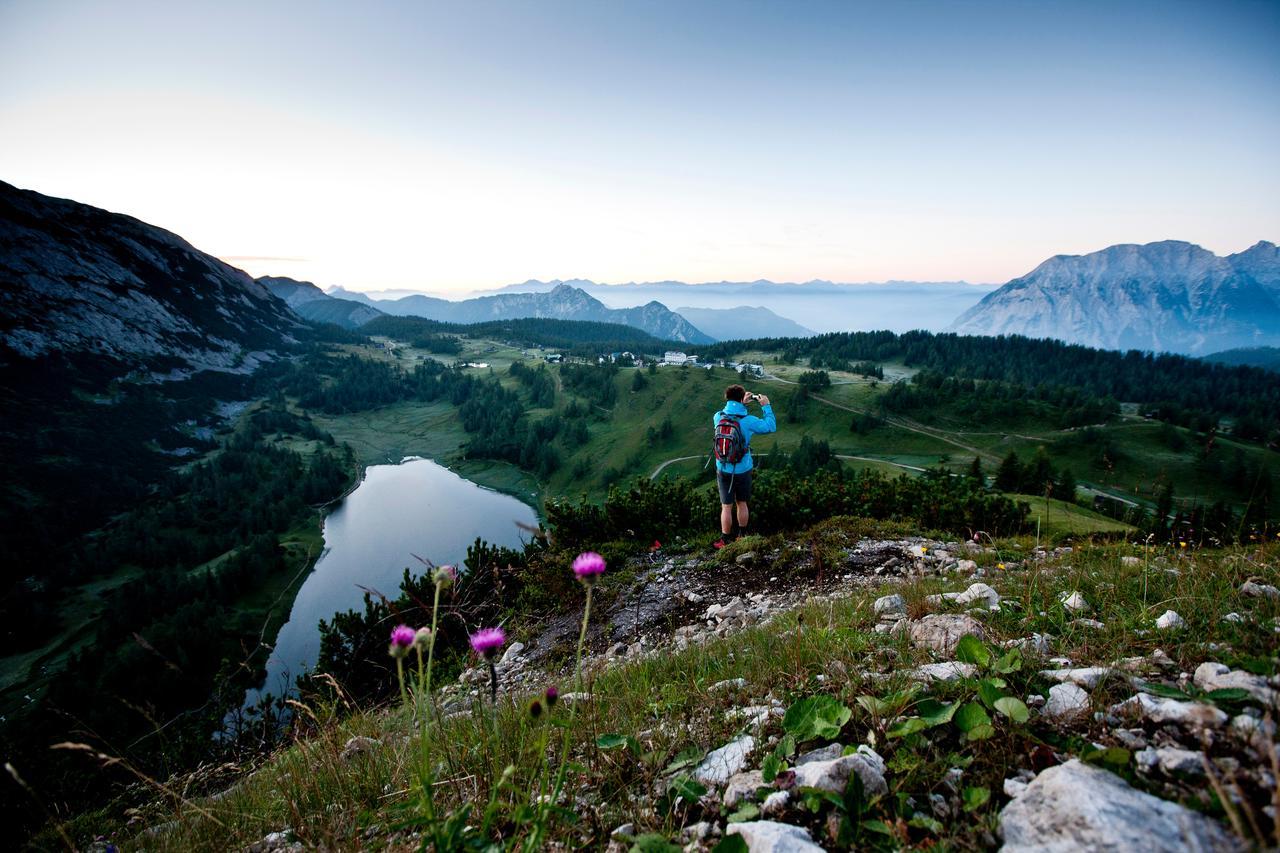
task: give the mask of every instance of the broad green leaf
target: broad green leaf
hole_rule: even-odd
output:
[[[951,721],[959,707],[959,702],[944,704],[935,699],[928,698],[921,701],[917,706],[917,711],[920,717],[930,726],[942,725]]]
[[[1022,652],[1020,648],[1014,647],[1007,652],[996,661],[993,665],[993,670],[998,673],[1003,674],[1010,674],[1016,672],[1021,669],[1023,662]]]
[[[747,803],[728,817],[727,822],[732,823],[752,821],[756,819],[760,813],[759,807],[753,803]]]
[[[1247,690],[1242,688],[1222,688],[1210,691],[1206,694],[1206,698],[1215,703],[1220,702],[1237,703],[1246,702],[1253,698],[1252,694]]]
[[[979,725],[990,725],[991,720],[983,706],[976,702],[968,702],[959,708],[955,714],[954,721],[957,727],[963,732],[967,733]]]
[[[725,835],[716,845],[713,849],[711,853],[749,853],[749,848],[745,841],[739,834]]]
[[[1026,723],[1029,718],[1029,709],[1023,701],[1015,697],[1007,696],[994,701],[994,709],[1005,716],[1017,723]]]
[[[959,661],[976,665],[983,668],[988,667],[991,661],[991,653],[981,641],[974,635],[965,635],[959,641],[956,648],[956,657]]]
[[[1005,696],[1003,691],[992,679],[982,679],[978,685],[978,694],[983,703],[989,707],[994,708],[997,701]]]
[[[911,717],[897,722],[890,726],[886,732],[887,738],[900,738],[923,731],[929,728],[930,724],[921,718],[917,717]]]
[[[785,768],[785,763],[778,757],[776,753],[772,753],[765,756],[761,764],[761,772],[764,783],[772,783],[780,771]]]
[[[626,747],[637,753],[639,752],[639,744],[633,737],[625,735],[609,733],[598,736],[596,740],[597,747],[602,750],[608,750]]]
[[[963,803],[964,810],[970,812],[975,810],[986,804],[990,798],[990,790],[985,787],[965,787],[963,791]]]
[[[832,697],[824,695],[818,695],[797,701],[785,713],[782,724],[785,732],[794,736],[797,742],[818,738],[833,739],[837,737],[845,723],[853,716],[851,710]]]
[[[796,739],[792,735],[788,734],[783,736],[774,750],[774,754],[783,759],[787,759],[794,755],[797,749]]]
[[[882,717],[896,714],[909,703],[916,693],[916,689],[914,686],[904,690],[889,694],[881,698],[866,695],[857,697],[855,701],[872,715]]]
[[[989,724],[979,724],[966,732],[964,736],[966,740],[973,741],[987,739],[995,735],[995,730],[993,726]]]

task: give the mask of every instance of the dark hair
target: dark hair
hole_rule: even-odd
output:
[[[727,387],[725,391],[725,399],[733,401],[742,402],[746,393],[744,387],[738,384],[734,384]]]

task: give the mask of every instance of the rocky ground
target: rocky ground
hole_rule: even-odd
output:
[[[1280,591],[1273,551],[1195,554],[1125,545],[1037,548],[1030,542],[980,543],[866,535],[836,526],[806,538],[747,539],[721,552],[653,553],[633,561],[597,592],[580,690],[569,690],[580,612],[556,615],[518,627],[498,666],[499,702],[490,704],[488,667],[473,667],[438,693],[447,736],[481,758],[489,725],[517,727],[505,736],[515,764],[535,728],[519,714],[550,682],[566,687],[563,705],[580,708],[574,756],[580,763],[562,802],[580,821],[550,846],[625,850],[791,851],[930,847],[1012,850],[1240,850],[1277,844],[1277,778],[1280,774],[1274,719],[1280,706],[1276,651],[1280,644]],[[422,838],[374,808],[352,779],[392,803],[412,788],[413,724],[395,710],[335,724],[205,805],[222,823],[195,832],[190,814],[143,838],[162,850],[201,847],[193,838],[228,839],[233,820],[250,851],[312,847],[400,849],[417,848]],[[289,823],[254,832],[269,802]],[[328,804],[318,811],[296,805],[307,797]]]
[[[978,835],[977,846],[995,846],[1002,835],[1005,850],[1087,849],[1232,850],[1247,847],[1240,835],[1274,839],[1278,772],[1273,715],[1280,707],[1280,681],[1215,662],[1211,642],[1200,665],[1187,671],[1160,648],[1146,655],[1086,662],[1061,655],[1054,636],[1031,632],[1002,642],[1036,660],[1048,694],[1027,697],[1031,724],[1086,736],[1083,751],[1095,755],[1119,748],[1131,756],[1130,770],[1153,795],[1066,750],[1056,750],[1004,780],[998,830]],[[938,575],[957,589],[924,597],[926,608],[963,611],[910,614],[905,598],[896,592],[874,598],[875,632],[900,635],[933,659],[904,671],[922,685],[978,678],[979,666],[954,658],[962,636],[993,639],[985,625],[991,614],[1015,605],[986,582],[992,571],[975,561],[996,553],[994,548],[914,537],[895,540],[864,539],[850,546],[841,562],[798,583],[783,584],[774,570],[782,550],[745,550],[728,561],[715,559],[713,571],[698,571],[706,557],[652,557],[590,636],[595,652],[585,666],[590,672],[700,644],[770,622],[800,602],[850,597],[869,587]],[[829,742],[796,757],[787,774],[765,782],[759,760],[779,742],[784,706],[775,696],[744,696],[728,713],[746,722],[745,733],[710,752],[693,773],[713,801],[703,813],[742,814],[745,803],[750,820],[700,820],[684,827],[680,834],[687,850],[713,849],[725,835],[739,835],[751,851],[816,851],[836,833],[818,831],[793,792],[809,788],[841,795],[854,773],[870,795],[887,793],[885,760],[867,743]],[[566,620],[527,644],[511,645],[497,670],[504,690],[532,692],[547,682],[548,656],[577,630],[576,620]],[[1236,831],[1177,802],[1204,797],[1209,791],[1238,805],[1231,820],[1253,823]],[[1072,589],[1056,596],[1072,625],[1087,630],[1104,629],[1084,595]],[[460,714],[489,678],[479,667],[463,673],[460,683],[448,690],[451,712]],[[1002,574],[1011,578],[1022,562],[1056,566],[1072,554],[1070,548],[1033,550],[1023,560],[1000,563]],[[962,810],[960,784],[953,784],[928,804],[935,819],[945,820]],[[1176,643],[1186,641],[1184,619],[1171,608],[1156,618],[1152,630]],[[1275,586],[1247,580],[1238,591],[1247,600],[1274,601],[1280,594]],[[633,823],[614,830],[612,848],[628,849],[637,836]],[[710,691],[741,693],[747,681],[740,679],[713,684]],[[890,673],[871,670],[857,674],[868,681],[888,680]],[[1255,627],[1280,637],[1275,620]],[[1220,702],[1192,700],[1187,690],[1204,697],[1220,696]],[[1250,618],[1232,611],[1223,620],[1238,623]],[[1095,701],[1119,691],[1120,701]],[[1218,707],[1235,703],[1235,714]]]

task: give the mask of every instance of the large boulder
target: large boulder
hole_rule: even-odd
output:
[[[1020,796],[1007,804],[1000,814],[1005,853],[1075,853],[1079,851],[1122,851],[1139,850],[1149,853],[1179,853],[1186,851],[1241,851],[1244,845],[1212,820],[1186,808],[1136,790],[1110,772],[1073,760],[1040,773]]]
[[[909,630],[911,642],[918,647],[931,649],[946,657],[952,657],[956,647],[962,637],[966,635],[973,635],[984,641],[986,637],[982,624],[972,617],[964,614],[936,614],[927,616],[911,624]]]

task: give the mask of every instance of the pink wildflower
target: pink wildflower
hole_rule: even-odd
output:
[[[506,641],[505,631],[500,627],[481,629],[471,635],[470,642],[473,650],[487,658],[491,657]]]
[[[579,580],[587,584],[593,583],[596,578],[606,570],[606,562],[600,554],[593,552],[584,552],[575,559],[572,565],[573,571]]]

